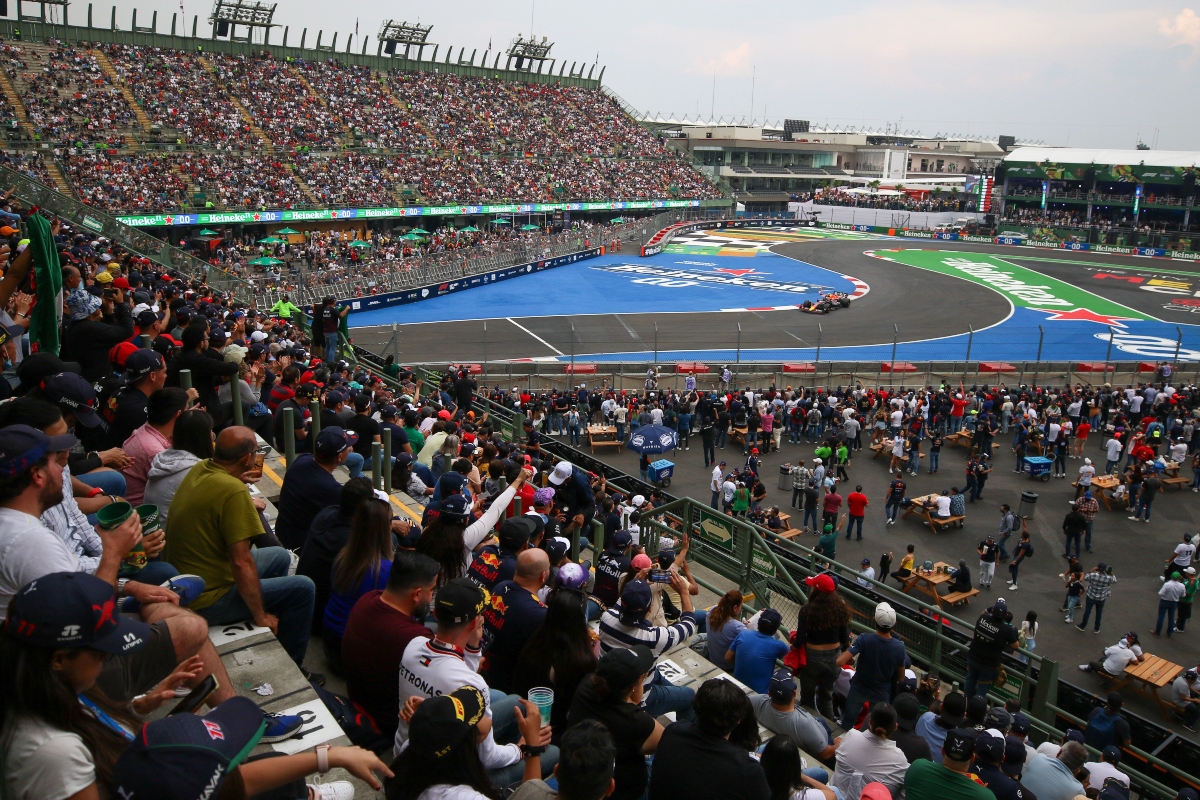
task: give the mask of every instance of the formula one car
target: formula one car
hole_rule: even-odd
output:
[[[823,293],[818,302],[806,301],[798,308],[801,312],[819,314],[826,314],[840,308],[848,308],[851,303],[849,296],[840,292]]]

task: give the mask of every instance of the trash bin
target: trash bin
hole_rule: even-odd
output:
[[[1018,517],[1033,517],[1036,504],[1038,500],[1038,494],[1031,491],[1022,491],[1021,498],[1017,513]]]
[[[778,481],[778,490],[786,490],[791,488],[791,467],[790,463],[780,464],[780,473]]]

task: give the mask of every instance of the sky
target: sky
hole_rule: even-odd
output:
[[[551,55],[573,62],[607,65],[603,83],[638,110],[661,115],[767,120],[806,119],[821,125],[994,137],[1002,133],[1055,146],[1133,148],[1139,140],[1161,150],[1200,150],[1200,105],[1194,98],[1200,79],[1200,0],[1180,2],[1095,0],[1086,4],[1061,0],[991,2],[927,0],[843,0],[839,3],[679,0],[458,0],[452,3],[413,4],[366,0],[333,4],[315,0],[280,0],[275,20],[292,27],[289,44],[303,26],[313,43],[316,29],[340,32],[339,44],[357,23],[361,35],[373,38],[384,18],[434,25],[429,41],[456,48],[503,48],[517,33],[548,37],[555,43]],[[135,6],[142,26],[157,8],[160,31],[169,31],[171,14],[183,7],[188,24],[199,13],[203,33],[212,0],[117,0],[118,26],[126,29]],[[95,3],[95,18],[107,20],[112,2]],[[71,6],[73,20],[86,13],[85,2]]]

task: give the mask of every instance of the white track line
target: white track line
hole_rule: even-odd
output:
[[[560,356],[564,355],[563,352],[554,347],[541,337],[537,335],[511,318],[504,318],[508,321],[553,351]]]

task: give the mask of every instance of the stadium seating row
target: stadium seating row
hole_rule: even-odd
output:
[[[194,204],[223,208],[391,205],[418,202],[433,203],[720,197],[719,192],[678,154],[630,118],[601,90],[432,73],[383,72],[336,62],[184,51],[115,44],[49,42],[0,44],[0,121],[9,138],[52,143],[61,173],[79,198],[110,211],[140,213],[179,210]],[[148,143],[173,143],[185,152],[162,155],[144,152]],[[385,153],[333,155],[349,148],[368,148]]]

